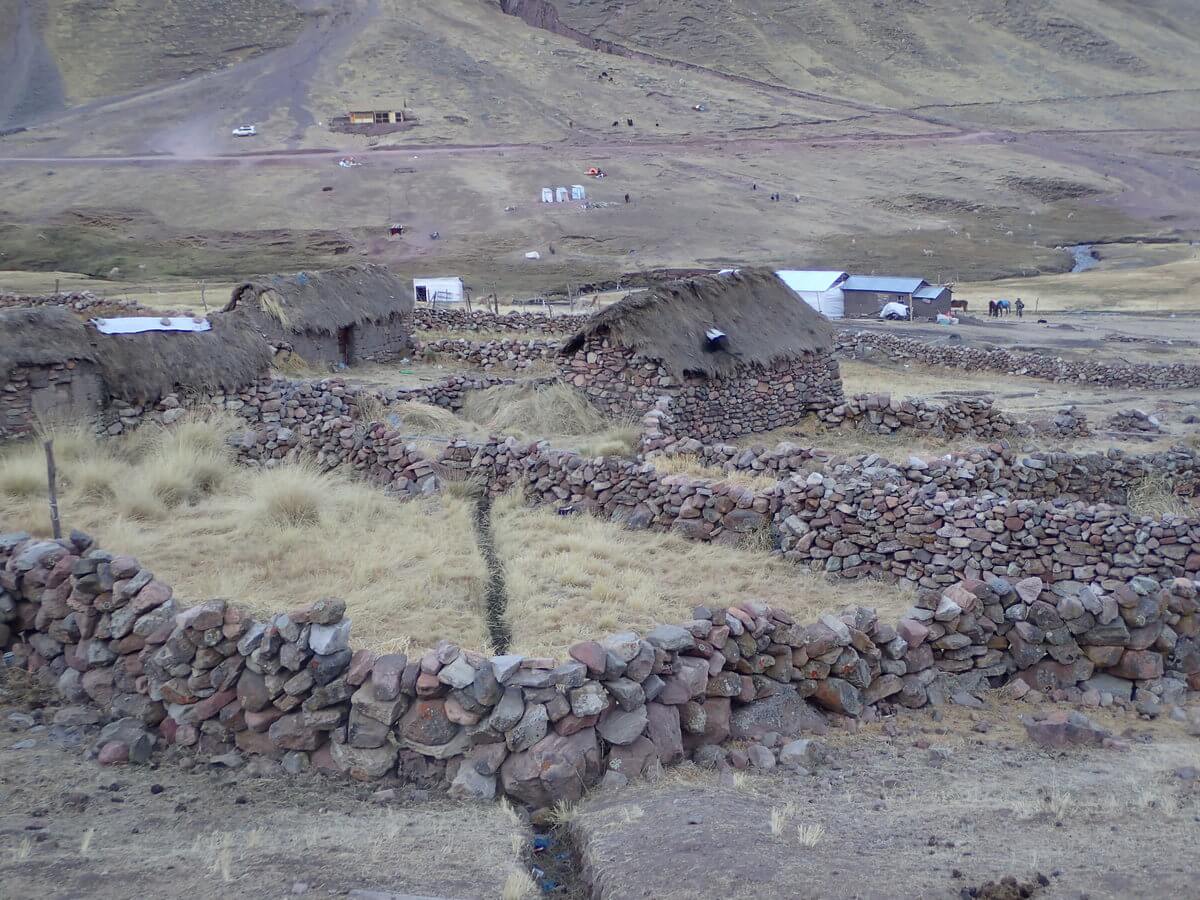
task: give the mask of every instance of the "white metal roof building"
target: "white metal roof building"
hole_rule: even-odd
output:
[[[464,285],[461,277],[433,277],[431,278],[417,278],[413,279],[414,293],[414,298],[417,302],[442,303],[462,303],[465,298]]]
[[[840,271],[818,270],[778,270],[774,273],[796,294],[813,309],[831,319],[844,317],[844,296],[842,290],[842,285],[848,277],[847,273]]]

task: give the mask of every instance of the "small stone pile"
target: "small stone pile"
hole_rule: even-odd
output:
[[[924,433],[948,437],[967,436],[984,439],[1029,434],[1029,429],[994,407],[991,400],[984,398],[958,398],[941,407],[920,399],[901,399],[885,393],[856,395],[820,414],[821,421],[834,426],[852,426],[873,434],[889,435],[905,429],[916,429]]]
[[[498,315],[488,311],[471,311],[421,306],[414,310],[414,326],[417,330],[432,331],[500,332],[507,331],[556,335],[565,335],[577,332],[589,316],[565,313],[552,315],[544,313],[524,312],[514,312]]]
[[[1088,437],[1091,433],[1085,412],[1074,406],[1067,406],[1047,417],[1034,419],[1029,423],[1034,434],[1048,434],[1059,439],[1064,439]]]
[[[854,358],[881,353],[893,361],[904,362],[914,361],[924,365],[976,371],[995,371],[1007,375],[1037,378],[1051,381],[1094,384],[1106,387],[1166,390],[1200,386],[1200,365],[1185,363],[1164,364],[1079,361],[1033,353],[1022,353],[1001,349],[986,349],[922,341],[917,338],[870,331],[841,330],[835,335],[838,353]]]
[[[21,534],[0,535],[0,649],[75,703],[91,702],[112,718],[91,749],[104,764],[145,761],[155,744],[175,744],[220,757],[235,751],[279,761],[277,768],[294,773],[312,767],[366,781],[392,775],[420,783],[448,782],[455,796],[488,799],[500,793],[537,808],[576,798],[599,780],[619,784],[690,756],[710,762],[729,736],[758,741],[733,765],[813,764],[820,756],[819,745],[766,733],[763,721],[816,721],[871,717],[895,704],[915,708],[1002,683],[1012,699],[1046,697],[1090,704],[1176,704],[1200,688],[1200,606],[1194,581],[1135,579],[1112,588],[1005,578],[970,579],[925,592],[895,626],[882,622],[872,609],[852,608],[805,625],[759,601],[694,609],[688,622],[575,643],[565,661],[512,655],[486,656],[445,641],[419,656],[353,651],[344,602],[327,599],[257,622],[236,604],[216,599],[184,608],[166,585],[132,558],[99,551],[87,536],[75,532],[69,541],[44,541]],[[76,709],[72,721],[95,721]]]
[[[1141,410],[1134,409],[1125,411],[1120,411],[1108,417],[1105,421],[1105,426],[1109,431],[1131,434],[1156,435],[1164,433],[1166,430],[1158,418]]]
[[[474,341],[463,339],[440,339],[431,341],[419,342],[415,352],[435,357],[444,357],[478,366],[486,371],[495,369],[516,370],[526,369],[536,364],[553,360],[561,344],[556,340],[525,340],[511,339],[484,341]]]

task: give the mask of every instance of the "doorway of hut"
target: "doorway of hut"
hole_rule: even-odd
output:
[[[351,365],[353,361],[353,333],[354,325],[339,328],[337,333],[338,345],[338,355],[341,363],[347,366]]]

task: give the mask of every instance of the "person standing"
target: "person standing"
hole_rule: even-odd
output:
[[[1015,308],[1017,316],[1019,319],[1023,317],[1023,310],[1025,305],[1022,300],[1018,297],[1015,303]]]

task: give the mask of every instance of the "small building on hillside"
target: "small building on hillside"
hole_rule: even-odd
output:
[[[815,310],[830,319],[842,318],[844,314],[844,297],[841,285],[849,277],[847,272],[819,270],[777,270],[775,274],[801,299]]]
[[[907,307],[916,292],[929,284],[923,279],[914,277],[894,276],[873,276],[851,275],[841,284],[844,300],[844,313],[846,317],[878,317],[886,303],[897,302]]]
[[[413,297],[416,302],[425,302],[433,304],[458,303],[464,302],[466,297],[466,290],[461,277],[425,277],[413,279]]]
[[[96,353],[80,320],[62,307],[43,306],[35,308],[20,307],[0,309],[0,440],[29,436],[40,426],[61,422],[87,421],[98,414],[106,398]]]
[[[144,317],[93,320],[85,328],[94,349],[107,396],[130,403],[154,404],[169,394],[182,392],[193,395],[235,394],[267,374],[272,360],[272,350],[266,339],[241,316],[217,313],[204,320],[195,320],[208,327],[196,328],[172,327],[164,318],[162,327],[146,326]]]
[[[559,356],[560,374],[605,414],[626,419],[646,413],[663,396],[671,402],[664,431],[705,440],[721,440],[795,424],[811,413],[837,405],[843,398],[839,369],[832,352],[832,330],[828,321],[802,302],[772,272],[741,270],[723,275],[709,275],[663,284],[628,296],[589,318],[584,328],[564,343]]]
[[[290,351],[312,366],[346,366],[369,360],[381,361],[405,355],[411,347],[413,299],[405,283],[378,264],[281,275],[260,276],[236,286],[223,312],[249,324],[279,351]]]
[[[927,285],[915,291],[913,295],[912,315],[914,319],[928,319],[935,320],[939,314],[948,315],[952,312],[952,288],[948,285]]]

